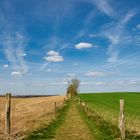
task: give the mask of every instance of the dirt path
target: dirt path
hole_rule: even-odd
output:
[[[61,126],[56,132],[55,140],[92,140],[93,138],[92,139],[92,134],[90,132],[88,128],[82,119],[78,111],[75,103],[73,103],[68,111],[66,115],[66,118],[64,122]]]

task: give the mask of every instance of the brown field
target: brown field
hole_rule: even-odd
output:
[[[58,106],[62,106],[65,96],[52,96],[48,97],[41,97],[23,98],[12,98],[11,103],[11,139],[15,139],[14,140],[23,138],[26,135],[37,128],[49,123],[55,116],[54,111],[54,104],[56,101],[57,105]],[[5,135],[4,136],[5,125],[4,127],[5,121],[5,97],[0,97],[0,139],[4,139]]]

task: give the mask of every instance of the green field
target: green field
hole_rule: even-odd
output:
[[[80,94],[79,96],[82,100],[86,102],[89,108],[93,110],[100,116],[105,120],[108,122],[111,122],[113,125],[118,126],[119,110],[119,101],[120,99],[124,99],[125,103],[125,111],[126,127],[128,131],[135,133],[139,135],[140,135],[140,93],[122,93],[118,92],[120,93],[98,93],[90,94],[92,93],[86,94]]]

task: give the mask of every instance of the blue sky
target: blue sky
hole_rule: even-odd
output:
[[[93,92],[126,91],[140,91],[140,21],[140,0],[57,0],[27,0],[29,1],[21,0],[1,0],[0,3],[0,93],[11,92],[14,94],[64,94],[66,91],[67,81],[73,78],[77,78],[81,81],[80,92]]]

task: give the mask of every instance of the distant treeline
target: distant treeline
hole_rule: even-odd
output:
[[[56,96],[60,96],[58,95],[12,95],[12,98],[27,98],[40,97],[45,97]],[[0,95],[0,97],[5,97],[5,95]]]

